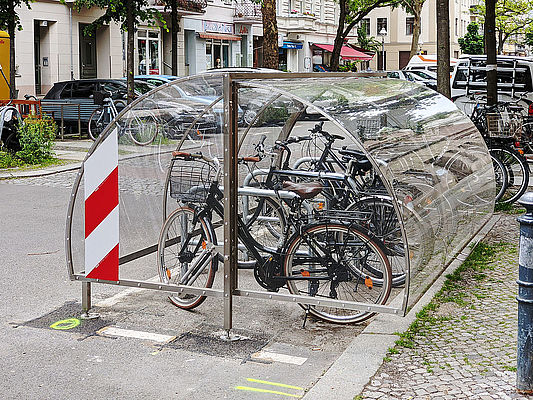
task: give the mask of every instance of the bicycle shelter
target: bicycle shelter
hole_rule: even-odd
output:
[[[491,159],[481,136],[469,119],[448,99],[421,85],[371,74],[331,73],[312,74],[229,72],[214,72],[183,78],[161,86],[135,100],[108,126],[91,148],[75,182],[68,210],[66,232],[67,265],[70,279],[83,281],[84,309],[90,309],[90,283],[101,283],[164,291],[176,295],[214,296],[224,298],[224,329],[232,329],[232,302],[234,296],[279,300],[317,308],[391,313],[401,315],[418,299],[489,219],[493,210],[496,187]],[[240,279],[239,274],[250,274],[256,263],[238,237],[238,216],[246,223],[254,214],[259,198],[266,197],[279,202],[295,193],[281,188],[263,189],[276,145],[280,141],[291,150],[289,179],[296,183],[318,182],[323,189],[319,194],[304,201],[302,209],[310,224],[319,219],[355,225],[379,243],[391,266],[393,283],[386,301],[377,302],[371,297],[380,287],[379,273],[369,285],[366,280],[359,285],[372,295],[350,293],[346,298],[332,298],[318,292],[289,293],[284,287],[276,292],[263,289],[252,280]],[[205,251],[211,251],[211,262],[224,263],[214,278],[210,272],[198,273],[202,285],[183,285],[172,282],[161,269],[162,252],[180,238],[163,238],[162,231],[165,221],[179,206],[176,193],[194,189],[201,194],[209,190],[205,182],[213,176],[213,165],[192,171],[187,161],[176,157],[176,151],[202,154],[220,161],[222,174],[219,183],[223,191],[224,218],[213,216],[209,243],[200,243]],[[248,226],[253,238],[263,244],[267,241],[275,248],[280,239],[280,216],[261,214],[263,224]],[[318,168],[317,163],[327,147],[328,138],[313,128],[329,133],[332,153],[338,155],[336,164],[329,155],[322,159],[331,169]],[[353,154],[372,165],[362,173],[353,173]],[[135,145],[131,135],[150,137],[146,145]],[[283,169],[278,155],[276,170]],[[261,145],[264,152],[256,159]],[[199,180],[195,187],[190,178]]]

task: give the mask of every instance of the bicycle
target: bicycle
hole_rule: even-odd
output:
[[[392,284],[391,267],[380,243],[358,229],[356,224],[340,222],[330,218],[325,212],[320,219],[310,223],[301,214],[302,202],[319,194],[323,187],[317,183],[293,183],[286,186],[286,190],[273,190],[253,188],[242,188],[247,194],[268,198],[268,203],[284,216],[284,223],[281,229],[281,236],[275,249],[262,245],[250,233],[241,216],[237,218],[238,238],[254,261],[254,276],[258,284],[269,291],[277,291],[285,285],[291,294],[337,299],[384,305],[389,297]],[[218,182],[222,170],[218,160],[202,154],[174,152],[172,156],[180,161],[181,179],[171,183],[171,195],[181,205],[169,215],[163,225],[158,243],[158,269],[161,282],[200,287],[212,287],[220,258],[215,227],[223,221],[223,195]],[[364,321],[375,313],[368,311],[348,311],[331,307],[300,305],[313,315],[324,320],[337,323],[352,323]],[[205,301],[205,296],[176,294],[168,297],[174,305],[184,309],[193,309]]]
[[[126,134],[135,144],[143,146],[150,144],[154,141],[158,134],[158,125],[155,119],[150,112],[143,110],[136,110],[128,112],[121,120],[115,121],[119,130],[119,137]],[[96,140],[107,126],[115,119],[120,111],[127,106],[123,100],[113,100],[111,96],[111,92],[95,92],[93,96],[95,104],[101,105],[91,113],[88,124],[88,132],[91,139]],[[140,115],[141,112],[147,112],[147,115]]]

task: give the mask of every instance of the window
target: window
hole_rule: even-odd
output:
[[[365,26],[366,35],[370,35],[370,18],[363,18],[361,22],[361,27]]]
[[[153,74],[160,74],[160,32],[153,30],[138,30],[137,34],[138,38],[138,72],[140,75]]]
[[[388,31],[387,22],[387,18],[377,18],[377,33],[379,36],[380,32],[384,29],[387,33]]]
[[[414,25],[414,17],[406,17],[406,35],[413,35]]]
[[[455,36],[458,36],[458,18],[455,18]]]
[[[77,82],[73,84],[72,91],[72,97],[75,98],[89,98],[90,94],[91,96],[95,90],[95,84],[91,82]]]
[[[65,85],[59,97],[60,99],[71,98],[72,87],[72,83],[69,83]]]

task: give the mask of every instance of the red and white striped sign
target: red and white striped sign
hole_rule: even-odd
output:
[[[84,163],[85,209],[85,273],[87,278],[118,281],[119,251],[119,213],[118,174],[118,145],[117,130],[115,129],[96,149]]]

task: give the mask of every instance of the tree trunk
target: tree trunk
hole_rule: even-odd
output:
[[[414,11],[413,17],[414,15],[413,31],[411,47],[410,54],[410,59],[418,53],[418,45],[420,36],[421,24],[421,12],[422,4],[418,1],[416,1],[413,11]]]
[[[437,91],[448,98],[451,98],[450,77],[450,35],[449,0],[437,0]]]
[[[16,99],[16,83],[15,74],[16,70],[15,65],[15,34],[16,30],[15,21],[15,14],[14,5],[12,1],[8,1],[9,7],[9,13],[10,17],[8,23],[8,32],[10,39],[10,75],[9,79],[10,91],[10,99]]]
[[[177,76],[178,74],[178,45],[177,41],[178,27],[177,2],[177,0],[171,0],[171,60],[171,66],[172,72],[171,70],[172,75]]]
[[[268,68],[275,69],[279,68],[278,32],[276,13],[276,0],[264,0],[261,6],[263,27],[263,67]]]
[[[134,0],[126,0],[126,18],[127,40],[127,64],[126,68],[127,82],[127,104],[131,103],[134,99],[135,95],[134,88],[134,28],[135,24],[134,15]],[[148,73],[149,64],[149,60],[145,60],[147,71]]]
[[[495,15],[496,0],[486,0],[485,33],[485,39],[487,59],[486,61],[487,73],[487,105],[493,105],[497,103],[497,68],[496,45],[496,38],[495,25],[496,13]]]
[[[338,23],[337,33],[334,41],[334,45],[331,57],[330,67],[331,71],[338,71],[339,67],[340,60],[340,56],[345,37],[344,32],[344,28],[346,16],[346,0],[339,0],[339,5],[340,9]]]

